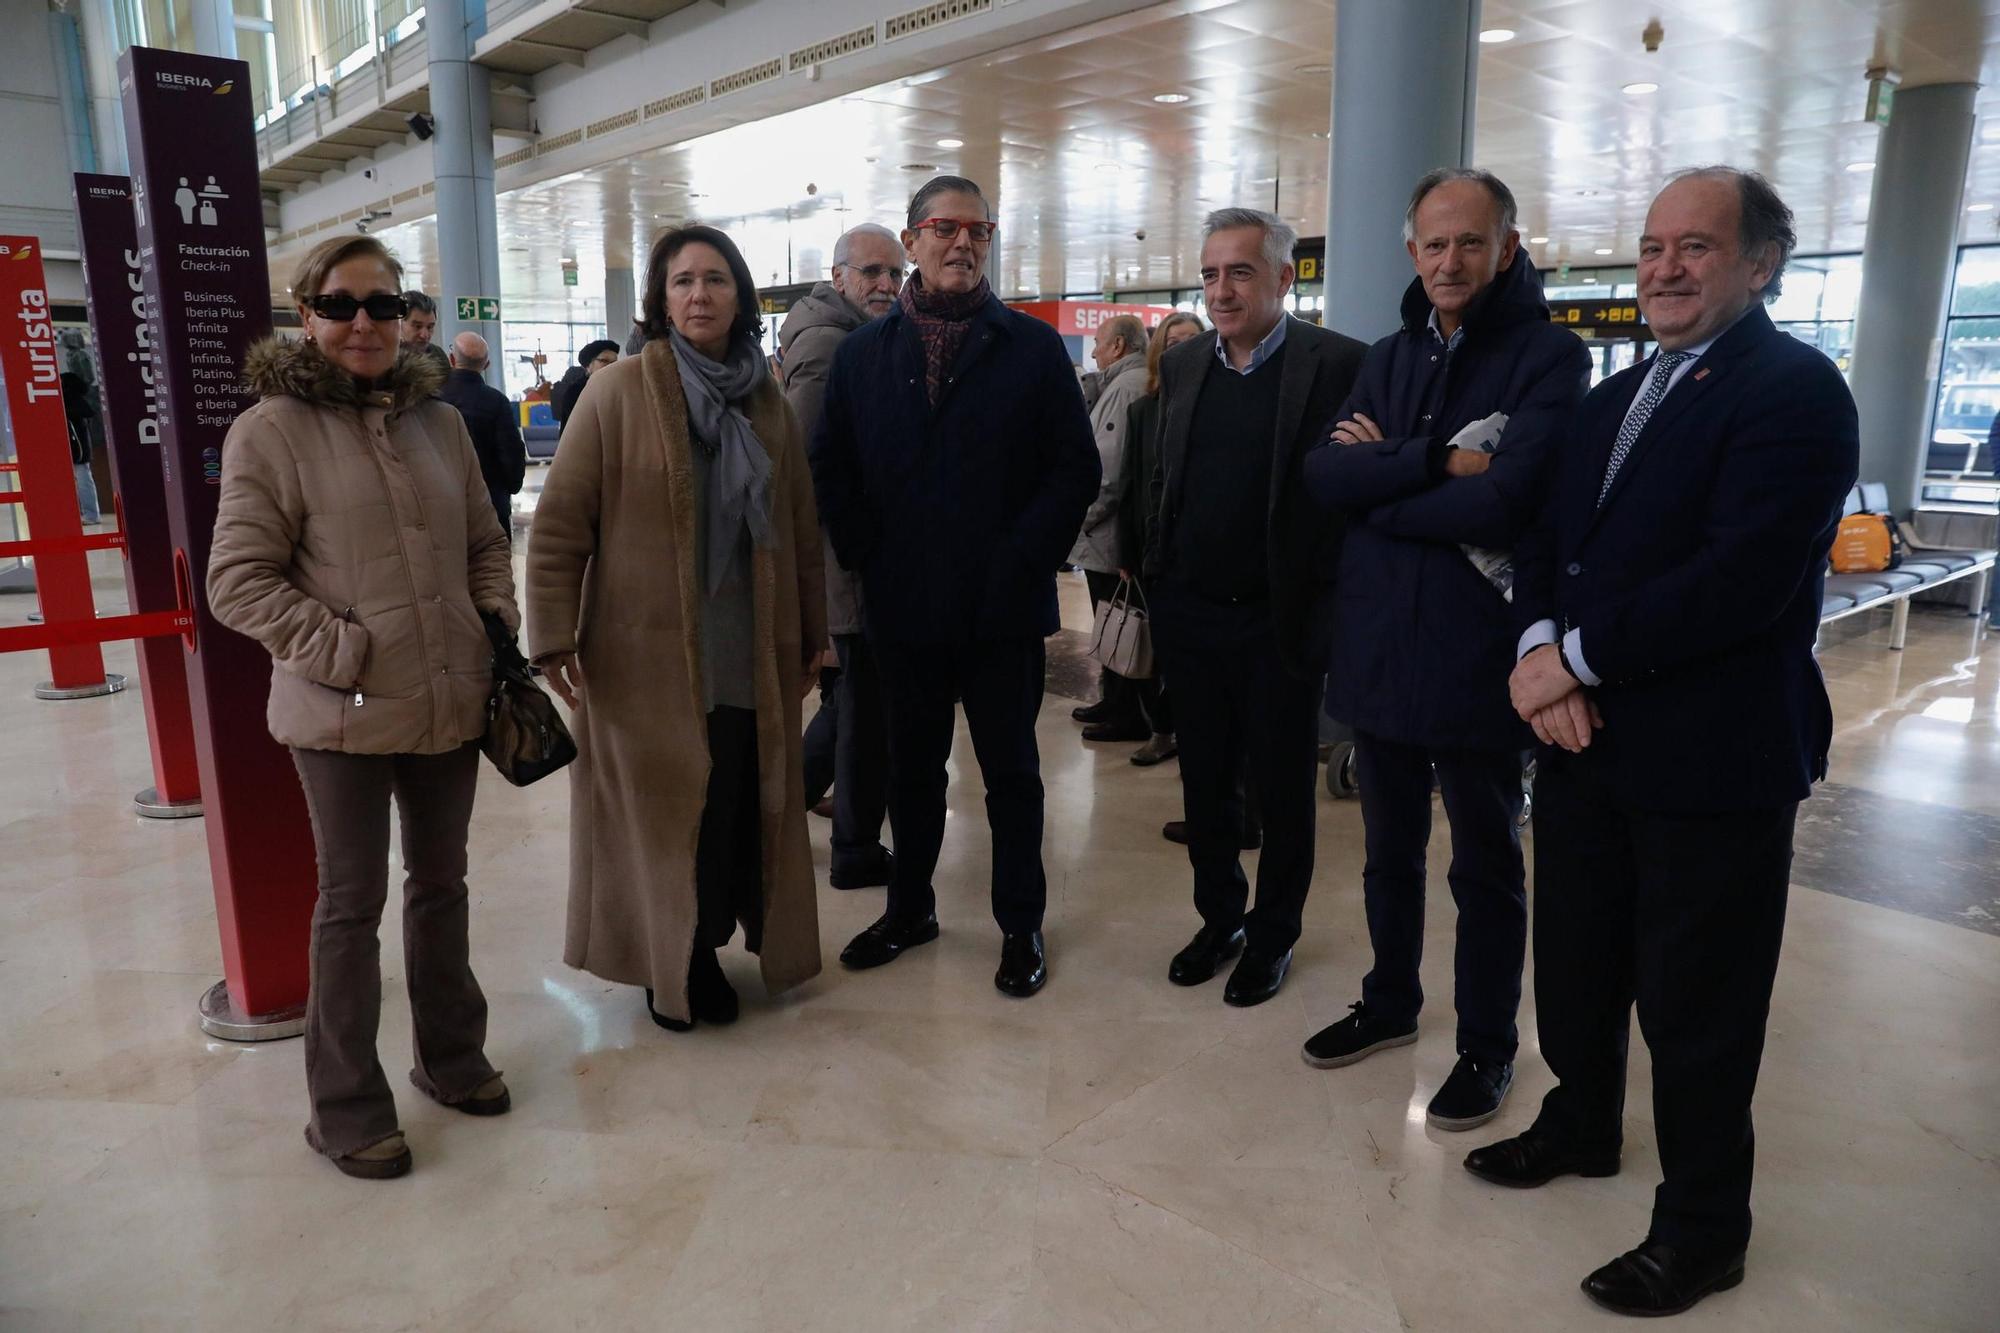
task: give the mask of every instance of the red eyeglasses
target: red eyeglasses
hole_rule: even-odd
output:
[[[917,231],[931,229],[940,241],[955,240],[962,228],[970,241],[976,244],[990,243],[997,229],[997,224],[991,221],[932,217],[917,224],[910,230]]]

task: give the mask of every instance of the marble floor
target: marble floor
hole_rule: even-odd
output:
[[[739,948],[724,957],[747,1002],[737,1027],[670,1036],[647,1022],[637,994],[561,966],[567,792],[561,780],[519,791],[484,773],[473,833],[473,955],[492,1004],[490,1051],[514,1088],[515,1112],[492,1122],[451,1114],[401,1086],[411,1044],[396,931],[385,933],[384,1062],[394,1076],[417,1170],[388,1185],[345,1180],[305,1147],[299,1042],[236,1046],[202,1036],[193,1006],[221,970],[200,825],[137,820],[128,800],[150,781],[139,695],[47,704],[30,698],[44,659],[0,656],[0,1014],[0,1329],[976,1330],[1555,1330],[1617,1327],[1577,1291],[1580,1276],[1642,1235],[1657,1171],[1645,1060],[1635,1061],[1624,1173],[1520,1194],[1483,1185],[1459,1166],[1466,1148],[1523,1128],[1548,1085],[1527,1003],[1518,1086],[1499,1121],[1465,1136],[1427,1130],[1422,1109],[1454,1059],[1448,1004],[1452,931],[1439,820],[1422,1040],[1340,1072],[1314,1072],[1298,1059],[1299,1041],[1345,1011],[1366,966],[1357,806],[1320,798],[1320,868],[1291,982],[1275,1002],[1244,1012],[1164,981],[1167,960],[1195,926],[1184,858],[1157,830],[1178,808],[1176,768],[1133,769],[1123,747],[1084,747],[1056,694],[1039,724],[1048,789],[1051,984],[1035,1001],[1007,1001],[989,985],[998,945],[984,899],[988,852],[976,778],[954,784],[936,945],[868,975],[838,969],[772,1003]],[[1887,651],[1887,613],[1832,626],[1823,652],[1841,726],[1832,785],[1809,805],[1759,1100],[1758,1226],[1745,1286],[1700,1306],[1681,1326],[1713,1330],[1991,1330],[2000,1300],[2000,934],[2000,641],[1963,616],[1919,610],[1904,653]],[[820,894],[827,957],[880,910],[880,892]],[[98,567],[104,610],[123,603],[115,565]],[[19,623],[26,599],[4,600],[0,623]],[[108,665],[131,673],[130,646],[113,646]],[[822,873],[828,827],[812,823]]]

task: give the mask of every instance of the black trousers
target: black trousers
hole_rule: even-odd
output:
[[[934,875],[945,827],[947,771],[954,736],[955,700],[961,701],[984,783],[992,846],[992,908],[1003,934],[1027,933],[1041,928],[1046,901],[1046,881],[1042,862],[1043,794],[1035,729],[1045,686],[1045,644],[1039,637],[949,645],[871,641],[881,672],[891,760],[889,811],[897,859],[888,894],[888,912],[903,919],[921,919],[935,910]]]
[[[838,672],[822,672],[820,708],[803,737],[807,807],[822,799],[830,786],[834,795],[831,868],[834,874],[865,868],[882,856],[881,833],[887,809],[889,771],[887,724],[884,716],[880,676],[871,647],[862,634],[833,635],[840,666]]]
[[[1524,866],[1518,829],[1522,799],[1520,754],[1513,750],[1437,749],[1402,744],[1357,731],[1355,742],[1366,850],[1363,888],[1374,966],[1363,980],[1362,997],[1369,1011],[1395,1023],[1415,1021],[1424,1000],[1419,974],[1424,938],[1427,846],[1432,825],[1431,778],[1434,767],[1450,827],[1452,850],[1448,881],[1458,912],[1454,983],[1458,1052],[1486,1063],[1511,1063],[1517,1047],[1516,1025],[1528,927]]]
[[[1175,692],[1182,781],[1196,907],[1207,925],[1230,930],[1242,924],[1249,945],[1275,954],[1290,948],[1298,936],[1314,863],[1319,681],[1296,678],[1282,664],[1268,604],[1224,604],[1171,584],[1159,584],[1152,593],[1156,652]],[[1239,859],[1245,824],[1244,776],[1264,824],[1255,908],[1246,912],[1250,889]]]
[[[714,949],[729,943],[739,921],[743,924],[749,949],[761,948],[762,902],[762,838],[756,722],[755,710],[719,706],[708,712],[707,727],[711,766],[696,850],[697,942]]]
[[[1161,713],[1159,676],[1143,680],[1134,680],[1101,667],[1099,677],[1101,698],[1109,704],[1104,722],[1116,725],[1144,725],[1157,732],[1172,730],[1170,717]],[[1100,604],[1113,598],[1121,584],[1117,574],[1087,569],[1084,572],[1094,614]],[[1164,728],[1158,724],[1163,715],[1168,723]]]
[[[1640,1029],[1653,1058],[1654,1112],[1663,1180],[1656,1192],[1650,1236],[1681,1247],[1732,1251],[1748,1243],[1754,1148],[1751,1108],[1782,937],[1797,805],[1722,814],[1670,815],[1625,808],[1594,778],[1590,753],[1575,757],[1544,751],[1538,772],[1535,805],[1535,985],[1540,1049],[1560,1083],[1545,1098],[1536,1127],[1587,1148],[1610,1150],[1621,1145],[1630,1013],[1636,1000]]]

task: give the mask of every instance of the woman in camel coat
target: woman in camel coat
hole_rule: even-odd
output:
[[[755,286],[737,248],[719,231],[699,226],[667,231],[654,245],[644,286],[645,349],[595,374],[577,400],[533,519],[526,573],[530,649],[574,714],[579,756],[571,771],[571,877],[565,961],[609,980],[646,987],[653,1019],[670,1030],[735,1019],[738,1002],[715,957],[740,922],[772,993],[816,976],[820,962],[814,879],[803,806],[800,705],[826,637],[820,535],[797,422],[763,361]]]

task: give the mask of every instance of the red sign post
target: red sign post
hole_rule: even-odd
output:
[[[86,293],[121,534],[125,536],[125,571],[129,605],[135,613],[176,610],[172,537],[168,525],[160,439],[140,261],[129,179],[121,176],[79,174],[74,177],[74,197],[81,239]],[[154,786],[134,797],[137,813],[150,818],[180,818],[201,815],[200,789],[183,646],[177,638],[154,637],[137,643],[139,672],[152,756]]]
[[[249,345],[270,330],[270,296],[249,67],[237,61],[134,46],[121,55],[119,65],[165,490],[180,601],[194,612],[186,664],[225,979],[201,998],[201,1025],[214,1036],[259,1041],[301,1032],[308,984],[308,939],[317,888],[315,841],[290,753],[269,737],[265,716],[272,662],[262,647],[213,619],[204,589],[217,510],[224,436],[248,402],[239,375]]]
[[[21,504],[31,539],[0,544],[0,556],[17,555],[35,559],[37,597],[45,624],[55,631],[95,618],[86,550],[116,543],[83,534],[60,382],[60,366],[38,239],[24,236],[0,236],[0,308],[7,320],[0,341],[0,374],[4,376],[17,453],[15,469],[19,490],[0,493],[0,502]],[[37,698],[64,699],[102,695],[123,688],[123,677],[106,673],[97,640],[91,639],[48,647],[53,679],[36,689]]]

